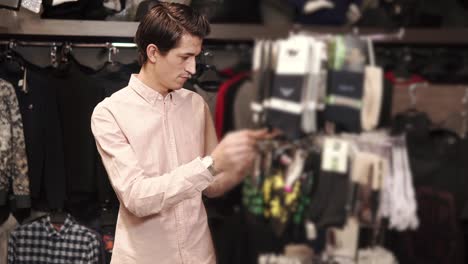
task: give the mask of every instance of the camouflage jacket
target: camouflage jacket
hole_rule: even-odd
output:
[[[27,160],[23,127],[22,118],[20,113],[18,101],[15,92],[14,88],[10,83],[0,79],[0,206],[5,205],[9,198],[13,198],[16,208],[26,208],[30,207],[30,195]]]

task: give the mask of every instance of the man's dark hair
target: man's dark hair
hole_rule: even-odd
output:
[[[138,27],[135,38],[135,43],[137,44],[140,64],[142,65],[146,62],[148,58],[146,53],[146,49],[149,44],[155,44],[158,48],[159,52],[164,56],[172,49],[178,45],[182,35],[187,33],[202,39],[210,33],[210,27],[207,18],[190,7],[186,5],[176,3],[160,2],[150,9],[146,15],[142,19]]]

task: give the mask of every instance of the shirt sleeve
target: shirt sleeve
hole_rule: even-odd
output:
[[[11,148],[12,152],[11,169],[13,177],[12,187],[16,202],[16,206],[19,208],[29,208],[31,204],[30,199],[30,195],[28,171],[28,167],[24,134],[22,117],[19,108],[19,104],[13,87],[9,85],[10,96],[9,105],[11,120],[12,142]]]
[[[91,125],[92,131],[96,140],[97,147],[109,176],[112,185],[122,205],[135,215],[139,217],[144,217],[149,215],[156,214],[177,204],[183,200],[188,199],[200,194],[213,180],[213,177],[205,167],[199,157],[186,164],[179,166],[172,171],[161,175],[148,175],[142,168],[133,150],[109,109],[99,104],[94,111],[91,120]]]
[[[100,254],[101,248],[100,237],[96,235],[92,234],[91,237],[91,242],[89,245],[88,251],[87,254],[87,260],[86,258],[87,263],[93,264],[97,264],[104,263],[104,260],[100,261]]]
[[[13,234],[11,234],[8,240],[8,245],[7,262],[9,264],[14,264],[16,261],[16,236]]]
[[[11,84],[0,79],[0,98],[2,106],[0,108],[0,122],[5,124],[0,124],[0,134],[4,134],[5,138],[0,138],[3,142],[4,147],[0,149],[0,156],[2,160],[0,164],[0,205],[7,203],[7,197],[10,190],[10,185],[15,197],[15,206],[18,208],[30,208],[28,166],[27,161],[22,119],[19,109],[19,105],[14,88]]]

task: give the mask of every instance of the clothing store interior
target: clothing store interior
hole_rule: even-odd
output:
[[[374,263],[449,264],[468,263],[468,22],[468,0],[182,0],[177,2],[192,6],[207,17],[211,25],[211,33],[204,39],[202,52],[197,56],[196,73],[185,83],[184,88],[199,94],[209,106],[218,139],[233,131],[265,127],[280,132],[278,136],[259,142],[252,168],[240,184],[218,198],[203,198],[218,264],[328,263]],[[53,249],[57,243],[67,243],[67,249],[86,257],[73,263],[111,263],[119,204],[97,149],[90,122],[94,107],[105,98],[127,86],[131,75],[140,69],[134,37],[139,21],[158,0],[2,0],[0,7],[0,263],[72,263],[66,262],[39,262],[50,257],[33,251],[35,245],[47,245]]]

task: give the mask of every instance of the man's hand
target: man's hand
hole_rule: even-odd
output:
[[[243,172],[251,166],[256,154],[255,145],[258,140],[264,139],[269,137],[269,132],[265,129],[260,130],[243,130],[227,134],[214,150],[211,155],[214,161],[214,167],[218,172],[229,171],[238,172]]]

